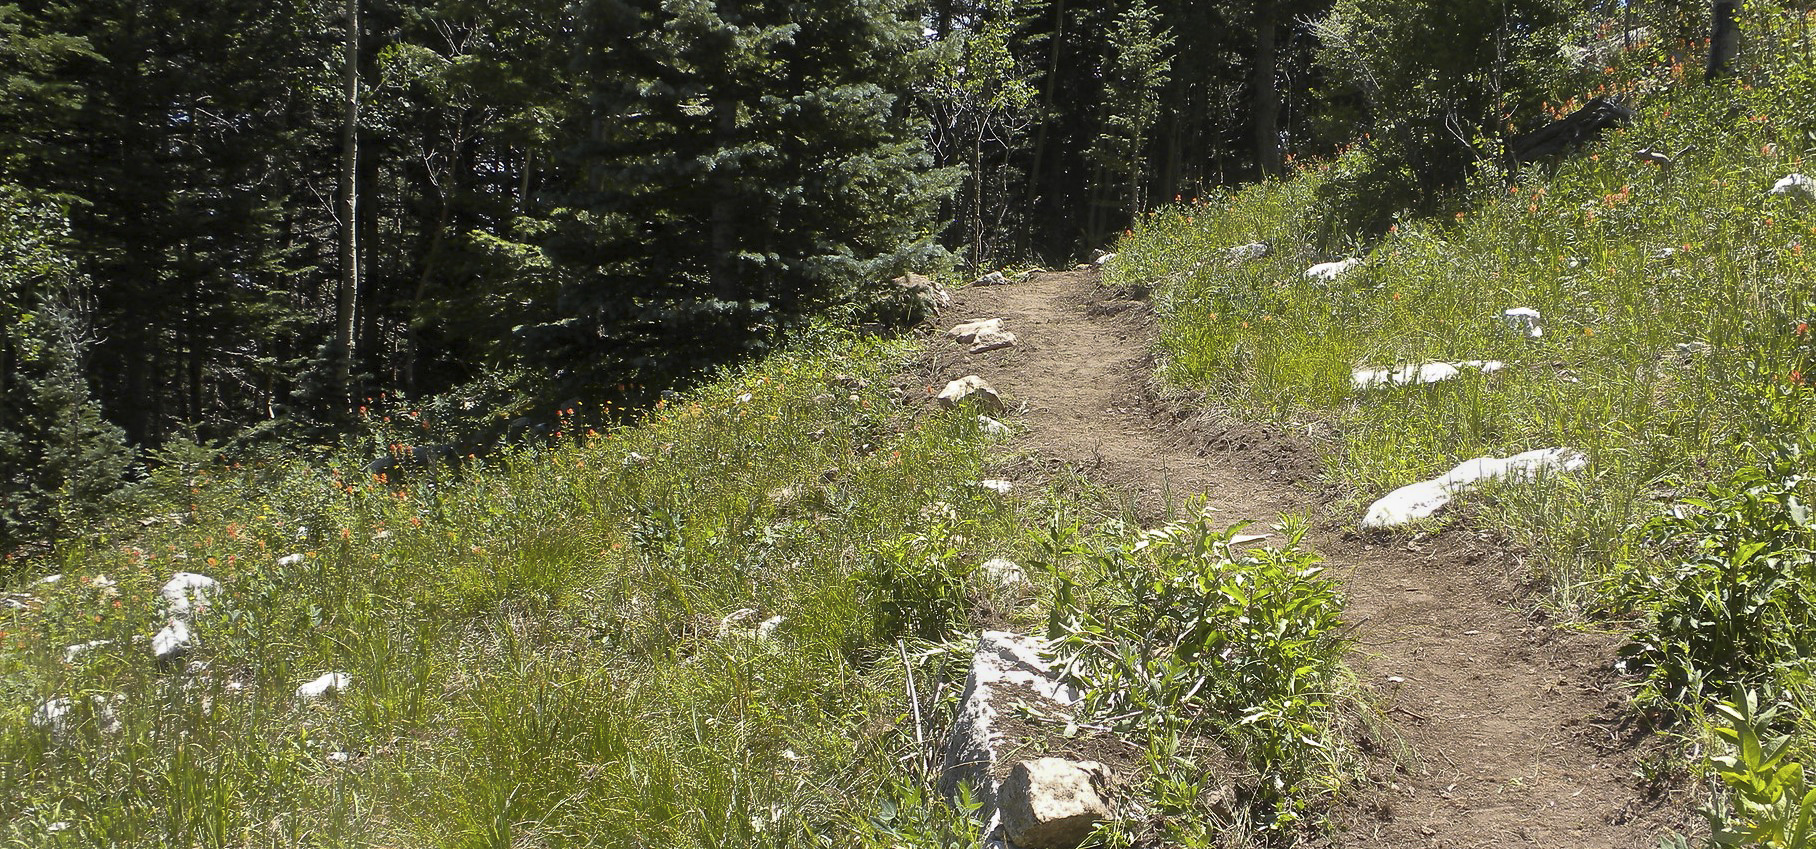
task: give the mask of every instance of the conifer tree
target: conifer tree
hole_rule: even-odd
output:
[[[59,214],[27,202],[18,190],[0,186],[0,391],[0,549],[10,549],[28,541],[54,539],[63,521],[89,518],[103,509],[109,496],[119,488],[130,458],[121,430],[105,421],[91,395],[82,361],[87,336],[80,311],[75,266],[67,252],[67,226]]]
[[[524,329],[532,353],[562,384],[666,384],[720,362],[761,351],[780,329],[814,309],[850,297],[861,287],[937,257],[935,210],[952,179],[930,162],[921,121],[902,99],[924,62],[921,34],[898,0],[597,0],[586,11],[586,142],[574,153],[570,218],[550,248],[569,273],[552,310]]]
[[[1095,150],[1101,165],[1109,172],[1120,177],[1127,193],[1126,210],[1130,216],[1140,215],[1145,206],[1144,155],[1149,133],[1160,116],[1160,95],[1170,76],[1173,37],[1160,20],[1157,11],[1144,0],[1134,0],[1113,24],[1109,32],[1110,50],[1101,69],[1106,88],[1104,99],[1104,125]]]

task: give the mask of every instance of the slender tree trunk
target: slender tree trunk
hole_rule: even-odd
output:
[[[1734,72],[1732,65],[1738,56],[1740,35],[1738,16],[1738,2],[1734,0],[1715,0],[1712,10],[1710,34],[1710,45],[1706,75],[1709,80],[1731,76]]]
[[[1040,197],[1053,194],[1053,188],[1043,183],[1048,143],[1049,130],[1054,119],[1054,103],[1064,32],[1066,1],[1056,0],[1054,7],[1053,31],[1050,37],[1049,54],[1043,86],[1040,122],[1035,135],[1031,162],[1027,177],[1025,203],[1031,217]],[[1046,247],[1047,236],[1042,235],[1042,248]]]
[[[984,199],[982,157],[982,138],[985,122],[981,122],[973,134],[970,155],[970,163],[972,194],[970,214],[971,218],[971,240],[970,261],[974,270],[980,270],[984,260],[984,214],[983,205]]]
[[[1278,26],[1276,3],[1272,0],[1258,0],[1256,7],[1256,47],[1253,75],[1256,159],[1258,168],[1264,176],[1279,175],[1283,169],[1283,155],[1279,138],[1280,98],[1277,86],[1278,62],[1277,30]]]
[[[346,0],[346,21],[343,81],[345,98],[343,118],[342,159],[342,188],[338,211],[341,225],[341,276],[337,293],[337,336],[338,378],[350,406],[354,400],[352,373],[358,326],[357,306],[360,292],[359,200],[358,195],[359,165],[359,64],[361,27],[359,0]]]

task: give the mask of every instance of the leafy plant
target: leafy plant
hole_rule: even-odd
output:
[[[1791,759],[1794,751],[1791,735],[1775,733],[1772,726],[1780,719],[1776,702],[1761,708],[1756,692],[1737,688],[1734,699],[1714,706],[1725,722],[1714,727],[1715,733],[1733,748],[1729,753],[1711,758],[1720,780],[1732,794],[1730,807],[1706,810],[1712,827],[1711,844],[1718,847],[1749,846],[1796,849],[1816,846],[1816,788],[1809,787],[1802,764]]]
[[[1091,605],[1064,601],[1085,596],[1062,575],[1060,603],[1054,607],[1050,626],[1066,671],[1083,689],[1088,714],[1159,744],[1187,735],[1209,736],[1246,756],[1250,766],[1269,779],[1254,799],[1270,828],[1297,821],[1303,802],[1301,784],[1324,756],[1334,680],[1343,646],[1336,631],[1342,601],[1333,580],[1324,575],[1317,556],[1303,547],[1303,524],[1285,524],[1283,546],[1237,550],[1234,541],[1243,525],[1218,530],[1206,516],[1147,531],[1092,557],[1106,598]]]

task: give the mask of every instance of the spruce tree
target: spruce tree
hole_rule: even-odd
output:
[[[86,338],[74,263],[66,251],[67,227],[61,216],[41,205],[28,203],[17,189],[0,186],[0,391],[0,549],[12,549],[25,542],[55,540],[62,523],[97,516],[122,482],[130,457],[121,430],[104,419],[89,390],[82,361]]]
[[[950,173],[934,168],[924,145],[924,125],[904,101],[924,62],[922,35],[900,0],[595,0],[585,16],[586,140],[570,160],[574,185],[567,224],[549,246],[568,273],[552,308],[525,326],[525,344],[567,389],[623,383],[654,387],[685,379],[714,364],[760,352],[784,329],[811,311],[853,296],[863,286],[936,258],[936,204],[951,185]]]

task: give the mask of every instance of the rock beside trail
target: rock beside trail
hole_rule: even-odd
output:
[[[989,584],[1000,589],[1019,592],[1032,589],[1033,585],[1022,568],[1014,562],[1005,558],[993,558],[980,564],[976,572]]]
[[[998,789],[998,798],[1004,835],[1011,843],[1023,849],[1075,849],[1086,839],[1097,824],[1115,818],[1108,797],[1114,779],[1109,768],[1101,763],[1046,757],[1015,764]]]
[[[1000,414],[1005,408],[1003,401],[996,391],[979,376],[971,375],[950,382],[938,395],[937,399],[943,408],[952,409],[968,403],[976,404],[984,413]]]
[[[975,337],[969,350],[969,354],[978,354],[1015,346],[1018,340],[1016,335],[1012,332],[1001,329],[979,334]]]
[[[1777,181],[1768,192],[1769,195],[1789,197],[1796,200],[1807,201],[1816,200],[1816,179],[1799,173],[1793,173]]]
[[[1415,365],[1405,365],[1384,369],[1359,369],[1352,372],[1352,386],[1359,390],[1392,386],[1423,385],[1445,381],[1457,377],[1466,370],[1473,370],[1487,375],[1503,370],[1505,364],[1499,361],[1482,361],[1476,360],[1456,363],[1438,362]]]
[[[992,437],[1007,437],[1013,434],[1012,429],[1004,423],[989,416],[979,414],[978,419],[979,430],[985,435]]]
[[[1041,655],[1047,644],[1042,638],[998,631],[982,632],[960,699],[958,712],[945,742],[939,789],[947,798],[957,797],[961,783],[972,788],[972,798],[981,804],[980,815],[986,822],[986,834],[995,829],[997,816],[997,788],[992,771],[1005,741],[1001,727],[1002,717],[1012,712],[1017,701],[1044,700],[1059,708],[1074,705],[1081,696],[1072,688],[1059,682]]]
[[[1506,458],[1480,457],[1460,463],[1441,477],[1408,485],[1395,490],[1371,505],[1360,525],[1365,530],[1388,529],[1432,516],[1457,497],[1490,481],[1503,479],[1517,483],[1529,481],[1544,473],[1577,471],[1587,465],[1587,458],[1575,449],[1553,448],[1526,452]]]
[[[993,271],[975,280],[970,284],[973,286],[1003,286],[1008,285],[1012,282],[1001,271]]]
[[[948,335],[961,344],[968,344],[976,340],[980,334],[992,332],[1000,332],[1003,328],[1003,320],[999,318],[973,320],[956,325],[947,331]]]

